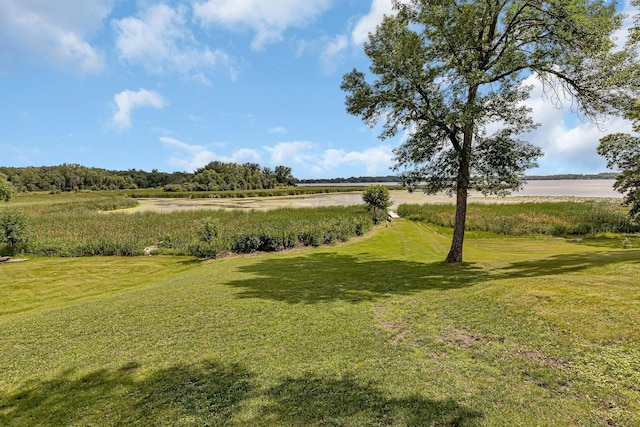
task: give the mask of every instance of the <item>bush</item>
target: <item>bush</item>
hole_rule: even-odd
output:
[[[0,202],[4,201],[5,202],[9,202],[12,197],[12,196],[15,191],[13,184],[6,180],[2,174],[0,174]]]
[[[188,253],[192,256],[202,259],[215,258],[222,252],[219,246],[212,242],[197,241],[188,246]]]
[[[5,245],[5,249],[2,250],[3,254],[11,255],[26,250],[29,242],[29,234],[26,216],[21,212],[10,210],[6,210],[0,213],[0,243]]]
[[[239,235],[234,238],[231,248],[232,251],[239,254],[246,254],[256,252],[260,247],[260,237],[253,235]]]
[[[215,218],[206,218],[201,221],[201,228],[199,234],[200,240],[204,242],[210,242],[218,236],[220,227],[219,220]]]

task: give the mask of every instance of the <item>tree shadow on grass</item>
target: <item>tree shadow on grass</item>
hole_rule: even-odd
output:
[[[569,274],[585,270],[594,267],[599,267],[611,264],[622,263],[640,263],[640,250],[625,250],[623,251],[587,252],[555,255],[545,258],[529,261],[515,262],[501,270],[510,277],[531,277]]]
[[[430,289],[446,290],[467,287],[486,279],[488,275],[483,269],[469,264],[450,266],[440,262],[434,263],[425,263],[397,260],[369,260],[354,256],[331,253],[322,253],[298,256],[293,258],[268,259],[240,268],[241,272],[251,274],[252,278],[233,281],[226,284],[239,289],[238,297],[267,299],[292,303],[318,303],[335,301],[362,302],[394,295],[407,295]]]
[[[0,425],[27,425],[50,426],[83,425],[176,425],[182,423],[192,425],[220,425],[228,422],[253,387],[251,374],[238,365],[223,366],[217,363],[207,361],[189,365],[178,365],[152,373],[150,377],[138,378],[138,364],[131,363],[117,370],[100,370],[78,378],[69,371],[52,380],[42,382],[34,381],[29,383],[13,394],[0,399]]]
[[[374,384],[361,381],[349,375],[334,378],[308,374],[299,378],[284,378],[268,390],[257,387],[255,377],[239,365],[227,365],[206,361],[188,365],[178,365],[153,373],[147,377],[138,376],[139,365],[132,363],[115,370],[103,369],[81,377],[68,372],[50,381],[31,381],[12,394],[0,398],[0,425],[25,426],[109,425],[114,426],[145,425],[174,425],[213,426],[230,425],[249,400],[262,402],[261,406],[244,414],[252,418],[245,424],[302,426],[309,425],[360,425],[473,426],[483,415],[450,399],[434,400],[417,395],[399,398],[391,397]]]
[[[261,415],[272,421],[274,425],[300,426],[311,425],[363,425],[391,426],[396,425],[431,426],[475,426],[481,419],[483,414],[457,403],[454,399],[432,400],[417,395],[401,398],[390,398],[374,384],[361,382],[349,375],[338,378],[328,378],[309,374],[301,378],[288,378],[267,392],[271,403],[264,408]]]

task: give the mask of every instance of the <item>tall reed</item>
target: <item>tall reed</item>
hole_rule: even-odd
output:
[[[471,231],[480,231],[506,235],[529,235],[538,234],[558,236],[595,234],[608,232],[617,233],[628,233],[640,231],[640,227],[632,222],[627,213],[618,203],[607,201],[570,201],[566,202],[532,202],[512,204],[469,204],[467,213],[466,228]],[[414,205],[404,204],[397,209],[400,216],[411,220],[422,221],[445,227],[453,227],[455,207],[451,205]]]

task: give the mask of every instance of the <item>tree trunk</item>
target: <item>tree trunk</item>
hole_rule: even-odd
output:
[[[465,230],[467,207],[468,191],[470,184],[470,162],[474,130],[474,121],[470,120],[464,125],[463,134],[463,143],[459,151],[459,165],[457,181],[456,198],[456,208],[453,239],[450,250],[445,262],[451,264],[461,263],[463,259],[463,247]],[[473,106],[477,92],[477,87],[471,87],[468,95],[467,106]]]
[[[454,230],[452,242],[450,250],[445,262],[450,264],[461,263],[463,259],[463,248],[465,229],[467,207],[468,189],[468,185],[460,185],[462,184],[459,179],[457,190],[456,208]]]
[[[445,262],[450,264],[461,263],[463,259],[463,248],[466,220],[468,192],[470,181],[470,162],[473,134],[473,124],[465,125],[463,146],[460,155],[460,160],[457,183],[456,196],[456,207],[454,228],[454,232],[450,250]]]

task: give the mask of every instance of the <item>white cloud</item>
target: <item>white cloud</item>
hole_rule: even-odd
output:
[[[285,128],[281,126],[277,126],[279,127],[274,127],[269,129],[268,132],[274,134],[283,134],[287,132],[286,128]]]
[[[360,168],[364,167],[367,175],[376,175],[382,173],[388,173],[393,164],[393,154],[391,148],[387,146],[378,146],[362,151],[353,151],[347,152],[343,150],[331,149],[325,151],[322,160],[322,167],[326,170],[331,170],[345,165]]]
[[[228,67],[232,79],[235,74],[229,56],[223,51],[218,49],[214,50],[200,45],[187,25],[187,15],[188,9],[184,6],[180,6],[175,9],[165,4],[156,4],[143,11],[136,17],[129,17],[113,21],[113,25],[117,34],[116,46],[120,59],[130,64],[140,65],[152,72],[160,73],[165,72],[176,72],[189,75],[189,78],[207,86],[211,84],[200,68],[211,69],[221,64]]]
[[[305,176],[309,176],[310,170],[315,174],[335,173],[340,168],[349,167],[356,175],[360,174],[375,175],[388,172],[393,163],[393,155],[391,147],[385,145],[371,148],[361,151],[348,151],[331,148],[322,150],[316,143],[308,141],[294,141],[292,142],[282,142],[270,147],[263,147],[270,155],[270,164],[275,165],[286,165],[295,166],[297,170],[304,170]]]
[[[554,104],[546,98],[541,84],[533,75],[525,79],[525,84],[533,85],[533,90],[530,97],[524,104],[532,109],[531,115],[534,121],[541,124],[539,128],[520,137],[543,149],[545,156],[539,161],[540,169],[531,173],[589,173],[602,172],[606,170],[606,161],[598,155],[596,150],[600,139],[608,133],[618,132],[631,133],[631,123],[621,118],[611,118],[599,127],[592,122],[579,120],[574,112],[569,111],[570,101],[565,102],[563,108],[554,108]],[[490,130],[496,130],[496,126],[492,126]]]
[[[318,58],[323,70],[326,74],[334,74],[345,51],[351,47],[361,50],[361,45],[368,40],[369,33],[375,32],[376,28],[382,21],[385,15],[391,15],[395,13],[391,0],[371,0],[370,12],[356,20],[355,24],[349,35],[345,34],[338,34],[333,37],[321,37],[314,40],[298,40],[297,54],[300,55],[307,52],[318,55]],[[400,0],[403,2],[408,0]]]
[[[255,50],[263,49],[266,44],[282,41],[283,33],[290,27],[303,27],[320,14],[329,8],[332,0],[272,0],[268,1],[260,0],[207,0],[194,3],[194,15],[204,24],[210,26],[220,24],[234,28],[242,26],[252,29],[255,33],[251,46]]]
[[[168,101],[156,92],[141,89],[137,91],[125,90],[115,95],[114,99],[117,109],[112,118],[114,124],[122,129],[131,127],[131,114],[134,109],[142,107],[152,107],[156,109],[160,109],[165,107],[169,104]]]
[[[295,141],[291,142],[281,142],[272,147],[263,147],[270,155],[271,164],[278,165],[293,163],[300,164],[305,164],[311,161],[314,157],[312,151],[316,145],[311,142],[307,141]]]
[[[333,74],[336,70],[336,60],[345,49],[347,49],[349,44],[347,36],[343,35],[337,35],[336,37],[327,41],[325,48],[320,56],[320,62],[326,74]]]
[[[371,7],[369,13],[358,20],[351,34],[351,40],[354,45],[361,45],[368,41],[369,33],[375,32],[376,28],[382,21],[384,16],[393,14],[392,0],[372,0]]]
[[[101,27],[103,19],[110,13],[112,1],[106,0],[87,0],[79,2],[75,0],[44,1],[38,0],[0,0],[0,56],[9,55],[37,61],[45,61],[60,67],[83,73],[93,73],[101,71],[105,65],[104,54],[98,49],[90,44],[87,38]]]
[[[218,155],[205,146],[201,145],[191,145],[170,137],[160,137],[160,141],[164,144],[166,148],[181,152],[181,154],[172,156],[169,160],[170,165],[189,171],[193,171],[213,161],[238,163],[253,162],[260,163],[261,157],[258,151],[246,148],[235,150],[230,156]]]

